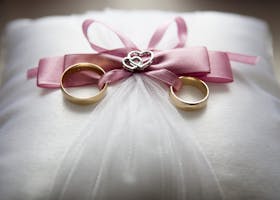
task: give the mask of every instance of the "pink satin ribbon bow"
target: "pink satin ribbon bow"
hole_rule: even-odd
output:
[[[177,17],[172,21],[165,23],[158,27],[151,38],[147,49],[153,51],[154,57],[152,64],[141,73],[167,84],[178,90],[181,86],[181,83],[177,77],[184,75],[193,76],[208,82],[224,83],[233,81],[233,76],[230,61],[234,61],[249,64],[256,64],[258,57],[219,51],[211,51],[204,47],[185,47],[187,32],[187,25],[182,17]],[[38,67],[28,70],[28,78],[32,78],[37,76],[37,86],[45,88],[59,88],[61,75],[66,68],[76,63],[83,62],[93,63],[99,65],[106,71],[105,75],[101,76],[97,74],[93,76],[78,76],[72,80],[71,86],[80,86],[96,82],[101,89],[105,83],[113,83],[132,75],[133,73],[123,68],[122,60],[131,50],[139,50],[137,46],[129,39],[105,24],[97,21],[88,19],[84,21],[82,26],[83,32],[90,45],[97,53],[85,54],[71,54],[62,56],[47,58],[42,58],[39,62]],[[88,35],[88,28],[94,23],[99,23],[105,26],[116,34],[125,47],[116,49],[111,50],[105,49],[91,42]],[[174,20],[177,26],[177,31],[178,43],[174,48],[167,50],[156,50],[156,47],[163,37],[170,25]]]

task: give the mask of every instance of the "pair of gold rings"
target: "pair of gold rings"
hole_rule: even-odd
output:
[[[75,96],[68,92],[66,88],[67,76],[84,71],[91,71],[96,73],[102,76],[106,73],[100,66],[90,63],[77,63],[67,68],[63,73],[60,80],[61,90],[65,98],[70,101],[77,104],[90,104],[95,103],[101,100],[106,94],[107,86],[109,85],[105,84],[96,95],[84,98]],[[203,96],[201,99],[193,101],[188,101],[181,98],[177,95],[173,87],[174,86],[170,86],[170,90],[169,94],[171,102],[177,107],[184,110],[195,110],[203,108],[207,104],[207,100],[209,95],[209,91],[208,87],[205,82],[199,79],[193,77],[183,76],[179,78],[182,81],[183,85],[191,86],[197,88],[201,92]]]

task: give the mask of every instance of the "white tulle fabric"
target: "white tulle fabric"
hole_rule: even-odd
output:
[[[168,100],[166,88],[148,78],[139,75],[135,75],[109,91],[106,99],[96,106],[94,110],[88,117],[89,123],[83,128],[82,132],[68,152],[56,179],[52,199],[59,197],[63,199],[136,199],[220,199],[219,189],[215,178],[204,156],[190,134],[191,130],[184,122],[182,117]]]
[[[86,14],[63,17],[48,17],[33,21],[27,20],[20,20],[13,22],[7,27],[5,39],[6,61],[2,87],[0,93],[0,200],[17,199],[21,200],[54,199],[106,200],[115,199],[129,200],[148,199],[158,200],[213,199],[278,199],[280,180],[279,168],[280,164],[280,95],[271,64],[271,46],[269,32],[265,23],[256,19],[228,14],[212,12],[176,13],[153,11],[123,11],[107,10],[103,12],[90,12]],[[234,74],[235,82],[227,85],[209,84],[211,95],[206,109],[194,112],[183,112],[174,108],[168,99],[168,90],[166,86],[140,75],[135,75],[110,87],[104,100],[95,105],[83,106],[75,105],[64,100],[60,90],[43,90],[36,87],[36,80],[26,80],[26,70],[36,65],[40,57],[62,55],[68,53],[85,53],[92,52],[81,31],[81,22],[87,18],[94,18],[105,22],[124,33],[141,47],[145,48],[153,32],[158,25],[179,15],[184,17],[189,27],[188,46],[203,45],[215,50],[231,51],[261,56],[261,60],[257,66],[234,64]],[[113,48],[120,47],[118,41],[100,27],[94,34],[95,41]],[[174,29],[170,28],[160,48],[170,48],[174,43]]]

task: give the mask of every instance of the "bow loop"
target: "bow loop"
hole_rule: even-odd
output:
[[[98,23],[104,26],[110,30],[114,33],[116,34],[116,35],[120,40],[124,46],[124,47],[128,52],[132,50],[138,49],[136,45],[130,40],[122,34],[112,28],[104,23],[100,22],[96,20],[95,20],[88,19],[83,22],[82,27],[83,33],[88,42],[92,48],[94,50],[99,53],[106,52],[110,52],[110,50],[99,46],[92,42],[91,41],[88,35],[88,33],[89,27],[95,23]]]

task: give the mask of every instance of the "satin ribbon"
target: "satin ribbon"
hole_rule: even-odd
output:
[[[181,87],[181,83],[178,78],[180,76],[193,76],[208,82],[225,83],[233,81],[233,76],[230,61],[234,61],[247,64],[256,64],[258,57],[228,52],[216,51],[209,50],[205,47],[185,47],[187,32],[187,25],[182,17],[177,17],[173,20],[165,23],[158,27],[151,38],[147,49],[154,52],[154,57],[152,65],[145,69],[142,73],[148,76],[174,87],[177,91]],[[80,86],[93,83],[98,83],[99,88],[102,88],[105,83],[113,83],[132,75],[134,73],[124,69],[122,65],[122,60],[131,50],[140,50],[134,43],[122,34],[102,22],[88,19],[84,21],[82,27],[84,35],[93,50],[98,53],[84,54],[70,54],[62,56],[47,58],[42,58],[39,62],[38,67],[28,70],[28,78],[37,77],[37,86],[45,88],[60,88],[60,78],[64,70],[71,65],[81,62],[87,62],[96,64],[100,66],[106,71],[105,75],[101,76],[97,74],[90,75],[86,74],[81,74],[71,79],[70,86]],[[109,50],[92,43],[88,35],[88,29],[93,23],[98,23],[103,25],[116,34],[124,46],[123,48]],[[156,47],[163,37],[170,24],[175,21],[177,28],[178,43],[172,49],[166,50],[157,50]]]

